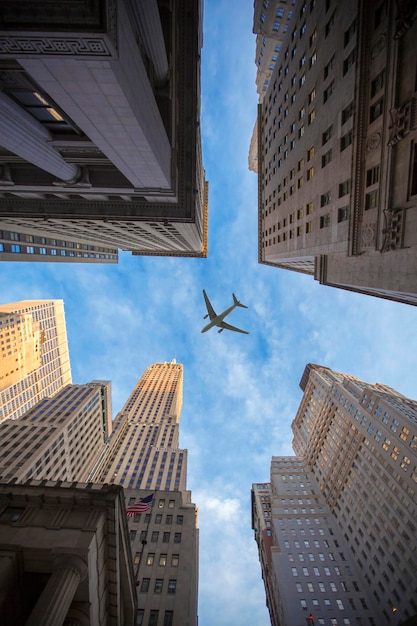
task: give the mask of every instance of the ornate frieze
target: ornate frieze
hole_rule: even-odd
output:
[[[390,208],[383,211],[384,221],[384,226],[382,230],[383,241],[379,252],[385,252],[403,247],[404,230],[405,222],[405,208]]]
[[[389,139],[387,145],[391,147],[396,144],[408,134],[410,130],[411,108],[411,100],[399,107],[395,107],[389,110],[391,121],[389,128]]]

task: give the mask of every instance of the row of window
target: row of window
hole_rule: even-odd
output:
[[[159,536],[161,534],[163,543],[169,543],[171,538],[171,532],[165,531],[167,532],[151,531],[150,541],[154,543],[159,541]],[[174,543],[181,543],[182,539],[182,532],[176,532],[172,534]],[[148,532],[145,530],[140,532],[140,541],[147,541]],[[137,530],[130,530],[130,540],[133,541],[136,539],[137,534]]]
[[[162,514],[156,514],[154,520],[155,524],[162,524]],[[166,515],[165,520],[165,524],[170,525],[173,523],[173,515]],[[182,525],[184,521],[183,515],[176,515],[176,524]],[[133,522],[140,522],[141,520],[142,514],[136,514],[133,518]],[[145,514],[144,519],[144,523],[150,523],[151,519],[151,514]]]
[[[153,592],[159,594],[163,592],[164,588],[164,579],[156,578],[154,584]],[[177,586],[177,579],[168,579],[166,590],[168,594],[175,594]],[[140,593],[147,593],[150,588],[150,578],[142,578],[140,589]]]
[[[149,615],[147,626],[158,626],[159,615],[162,611],[155,609],[151,609]],[[173,626],[173,617],[174,613],[170,610],[165,610],[163,616],[163,626]],[[144,626],[144,609],[138,609],[135,622],[136,626]]]
[[[73,257],[80,258],[109,259],[117,260],[117,255],[109,254],[86,252],[75,252],[71,250],[57,249],[51,248],[28,246],[23,246],[19,244],[10,244],[0,243],[0,252],[8,252],[26,254],[35,254],[53,256]]]

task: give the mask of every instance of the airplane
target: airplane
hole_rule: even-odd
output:
[[[232,294],[233,298],[234,304],[226,309],[221,313],[217,315],[214,310],[204,289],[203,294],[208,312],[203,319],[210,318],[210,323],[205,326],[201,331],[203,333],[215,326],[219,327],[218,333],[220,333],[225,329],[245,334],[249,334],[249,332],[240,329],[231,325],[230,325],[223,321],[225,317],[231,313],[236,307],[249,308],[239,302],[234,294]]]

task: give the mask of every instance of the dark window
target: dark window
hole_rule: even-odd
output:
[[[339,223],[348,219],[348,206],[344,206],[346,207],[339,208],[338,211],[338,223]]]
[[[150,579],[148,578],[143,578],[142,581],[141,588],[141,592],[148,592],[149,588]]]
[[[330,214],[327,214],[320,217],[320,228],[328,227],[330,224]]]
[[[412,145],[411,169],[410,192],[412,196],[417,194],[417,143]]]
[[[374,167],[367,170],[366,183],[367,187],[379,182],[379,175],[380,169],[379,165]]]
[[[148,626],[157,626],[158,621],[159,611],[157,610],[151,610],[150,612]]]
[[[371,83],[371,98],[373,98],[384,86],[385,75],[385,71],[384,70],[379,73]]]
[[[164,618],[163,626],[172,626],[173,624],[173,611],[167,610],[169,611],[165,611]]]
[[[375,104],[370,107],[370,121],[371,123],[381,116],[383,112],[383,98],[380,98]]]
[[[353,131],[351,130],[343,136],[342,137],[340,141],[340,151],[344,151],[348,146],[352,144],[353,138]]]

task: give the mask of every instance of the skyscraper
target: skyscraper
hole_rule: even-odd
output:
[[[207,256],[208,223],[208,192],[202,160],[200,128],[200,55],[202,44],[202,0],[145,0],[103,0],[99,2],[62,0],[56,5],[47,0],[41,0],[35,4],[14,0],[3,0],[0,10],[0,259],[83,262],[117,262],[117,248],[144,255]]]
[[[416,55],[417,24],[414,3],[373,1],[311,2],[296,0],[288,11],[279,1],[267,2],[255,1],[254,31],[258,32],[256,58],[260,96],[258,118],[250,148],[249,167],[258,172],[258,208],[259,262],[312,275],[323,284],[416,305],[417,300],[417,229],[414,217],[417,199]]]
[[[71,383],[71,374],[63,304],[63,300],[41,300],[37,301],[24,301],[0,305],[0,422],[7,418],[14,419],[22,415],[42,399],[54,395],[64,386]]]
[[[110,383],[97,381],[86,385],[67,385],[51,398],[44,398],[17,420],[6,420],[0,424],[0,439],[2,443],[0,454],[0,480],[4,482],[16,481],[22,483],[31,479],[50,479],[54,480],[88,482],[91,473],[99,462],[107,449],[106,445],[112,429],[110,390]]]
[[[97,472],[91,478],[96,482],[123,484],[128,507],[151,495],[151,505],[143,505],[143,512],[132,517],[129,523],[131,544],[136,572],[138,595],[138,611],[137,624],[157,624],[162,623],[166,626],[197,626],[198,548],[197,510],[186,487],[187,451],[179,449],[179,424],[182,399],[183,366],[174,362],[157,363],[147,368],[115,421],[107,456]]]
[[[316,624],[398,624],[417,616],[415,578],[417,541],[415,517],[417,502],[417,402],[382,384],[368,384],[360,379],[309,363],[300,382],[304,394],[292,426],[295,457],[273,457],[271,467],[271,483],[256,484],[253,488],[253,521],[267,593],[272,608],[273,596],[280,602],[271,609],[271,619],[274,614],[280,619],[304,619],[311,611]]]

